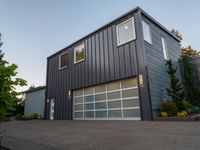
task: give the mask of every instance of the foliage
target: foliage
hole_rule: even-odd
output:
[[[15,103],[16,97],[18,94],[15,90],[15,86],[22,86],[26,85],[26,81],[20,78],[16,78],[17,73],[16,71],[17,67],[15,64],[9,65],[9,63],[5,60],[3,59],[4,55],[0,49],[0,116],[7,116],[12,115],[15,109]],[[1,47],[3,43],[1,41],[1,34],[0,36],[0,47]]]
[[[27,114],[22,116],[18,116],[18,119],[23,120],[33,120],[38,119],[38,114],[36,113],[34,113],[29,115]]]
[[[178,38],[180,41],[183,40],[182,36],[178,30],[172,29],[171,32],[174,36]]]
[[[31,85],[28,89],[28,90],[32,90],[36,88],[35,85]]]
[[[177,67],[175,68],[173,67],[172,62],[171,60],[167,60],[166,63],[167,69],[166,73],[167,72],[170,78],[170,88],[165,89],[167,90],[167,93],[170,97],[171,95],[172,101],[174,101],[178,109],[179,110],[180,110],[182,106],[183,92],[181,83],[180,83],[178,78],[176,76]]]
[[[184,117],[188,116],[188,113],[186,111],[182,111],[177,113],[177,117]]]
[[[17,115],[21,114],[21,116],[24,112],[24,100],[23,102],[22,98],[16,98],[15,103],[15,114]]]
[[[161,112],[161,116],[164,117],[168,117],[168,116],[167,112]]]
[[[191,107],[192,106],[189,101],[184,100],[182,103],[182,107],[183,105],[182,110],[183,110],[187,112],[188,112],[188,111]]]
[[[199,106],[200,108],[200,89],[196,82],[194,72],[193,64],[191,62],[191,57],[186,55],[183,55],[181,61],[183,71],[182,76],[183,74],[183,81],[184,97],[185,99],[189,100],[190,103],[194,106]]]
[[[165,112],[169,115],[167,116],[175,116],[177,114],[178,110],[178,109],[174,101],[169,100],[165,102],[164,102],[161,107],[161,112]]]
[[[188,109],[188,113],[191,113],[189,114],[194,113],[200,113],[200,107],[196,106],[192,106]]]
[[[190,45],[187,47],[182,47],[181,50],[181,55],[184,56],[194,57],[195,56],[199,56],[200,52],[199,53],[196,49],[195,51]]]

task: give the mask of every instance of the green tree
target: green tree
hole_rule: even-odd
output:
[[[4,52],[3,54],[1,49],[0,51],[0,117],[3,117],[8,115],[12,115],[15,109],[15,103],[16,97],[19,93],[16,92],[15,86],[22,86],[26,85],[26,81],[20,78],[16,78],[17,72],[16,73],[17,65],[13,64],[9,65],[9,63],[5,60],[4,59]],[[3,44],[1,41],[1,33],[0,36],[0,49],[2,45]]]
[[[170,87],[166,89],[167,91],[167,93],[170,97],[171,95],[172,101],[174,101],[178,108],[179,111],[182,107],[183,91],[181,83],[180,83],[178,78],[176,76],[177,67],[174,68],[171,60],[167,60],[169,61],[166,61],[167,70],[166,72],[168,73],[170,80]]]

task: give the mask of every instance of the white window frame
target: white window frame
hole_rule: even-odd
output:
[[[136,35],[135,24],[134,17],[132,17],[124,21],[117,25],[116,25],[117,39],[117,46],[119,46],[129,42],[136,39]],[[119,42],[119,34],[118,30],[120,26],[130,21],[131,19],[133,26],[132,25],[133,29],[133,33],[134,31],[133,35],[135,35],[130,39],[126,41],[125,41],[122,43]]]
[[[86,48],[85,43],[82,43],[78,45],[79,46],[74,47],[74,64],[80,63],[81,62],[85,60],[86,56]],[[84,59],[82,59],[78,61],[76,61],[76,51],[79,50],[77,49],[83,45],[84,47]]]
[[[142,19],[142,23],[143,37],[144,37],[145,37],[144,33],[143,23],[147,25],[148,27],[150,39],[150,41],[145,40],[145,38],[144,38],[144,42],[145,41],[150,44],[152,45],[152,38],[151,27],[149,23],[147,21],[143,20]]]
[[[164,58],[165,60],[169,60],[168,50],[167,49],[166,43],[166,39],[162,34],[161,37],[161,41],[162,47]]]
[[[67,61],[68,61],[68,53],[66,52],[62,53],[59,55],[59,70],[61,70],[68,67],[68,62],[67,63],[67,65],[63,67],[61,67],[61,57],[66,54],[67,54]]]

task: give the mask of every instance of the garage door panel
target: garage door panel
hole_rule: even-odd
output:
[[[117,118],[115,117],[120,118],[122,117],[122,110],[108,110],[108,117],[111,118]]]
[[[131,78],[129,79],[123,80],[100,85],[87,88],[81,89],[74,91],[73,106],[73,118],[76,119],[99,119],[103,120],[110,119],[117,119],[115,120],[124,119],[132,119],[130,120],[140,119],[140,107],[138,90],[137,83],[137,79],[135,78]]]
[[[126,99],[122,101],[123,103],[123,107],[139,107],[140,103],[139,105],[139,100],[137,99]]]
[[[96,111],[96,118],[107,118],[107,111]]]
[[[121,108],[121,100],[117,100],[119,101],[108,101],[108,108]]]
[[[97,102],[99,103],[95,103],[95,109],[106,109],[107,107],[107,106],[106,102]]]
[[[138,109],[126,109],[128,110],[123,110],[123,113],[124,117],[140,117],[140,110]]]

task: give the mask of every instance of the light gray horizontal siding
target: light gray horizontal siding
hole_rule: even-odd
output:
[[[166,39],[166,46],[168,51],[169,57],[173,62],[176,65],[178,65],[178,61],[180,54],[180,46],[179,42],[178,42],[163,30],[154,24],[149,20],[143,16],[143,18],[142,18],[150,24],[152,41],[152,45],[146,42],[145,43],[145,53],[146,63],[148,74],[149,80],[150,92],[152,104],[152,108],[155,109],[159,109],[161,104],[164,100],[170,99],[166,92],[166,88],[170,87],[168,86],[170,81],[167,73],[166,72],[167,67],[166,67],[162,48],[161,35],[163,35]],[[180,76],[180,72],[179,70],[177,74],[179,78]]]

